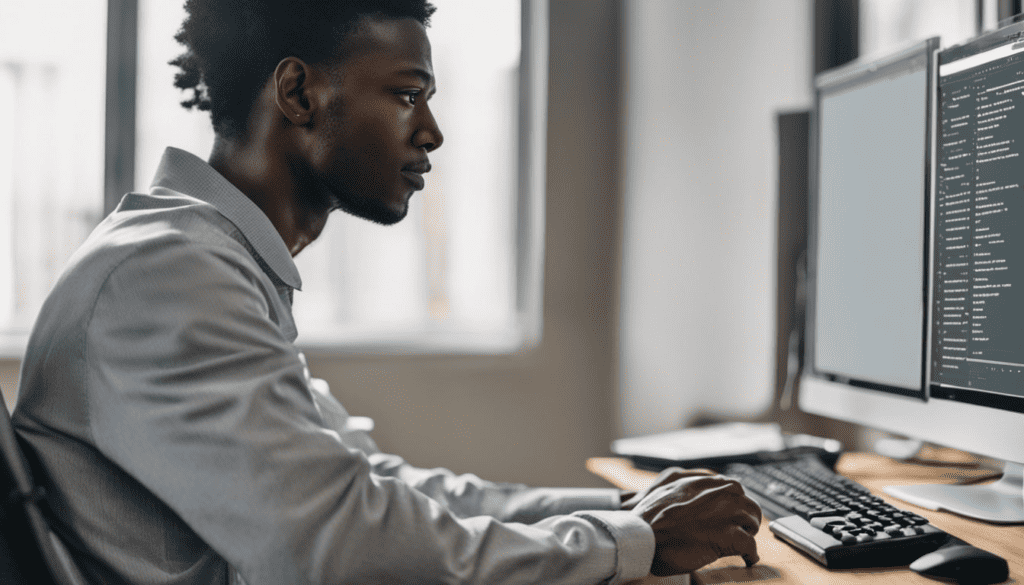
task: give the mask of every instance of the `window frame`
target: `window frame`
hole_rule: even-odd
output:
[[[138,0],[108,0],[107,23],[107,56],[105,110],[105,158],[103,218],[110,214],[124,195],[133,189],[135,154],[137,86]]]

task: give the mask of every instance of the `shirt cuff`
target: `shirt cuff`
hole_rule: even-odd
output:
[[[617,554],[615,575],[607,582],[614,585],[642,578],[649,575],[655,552],[655,540],[653,531],[648,523],[634,513],[627,511],[588,511],[575,514],[588,520],[611,535],[616,545]]]

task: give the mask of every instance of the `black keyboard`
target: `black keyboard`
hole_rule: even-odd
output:
[[[738,463],[727,466],[723,474],[739,479],[751,497],[760,504],[766,517],[770,518],[769,529],[777,536],[825,566],[834,569],[896,566],[905,565],[938,548],[953,537],[933,526],[922,516],[890,505],[863,486],[835,473],[815,457],[802,457],[794,460],[753,465]]]

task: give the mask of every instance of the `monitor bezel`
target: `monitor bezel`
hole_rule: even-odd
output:
[[[837,383],[869,391],[880,391],[890,394],[909,397],[923,402],[927,400],[927,360],[922,359],[919,374],[919,387],[914,389],[851,377],[845,373],[826,371],[818,367],[815,358],[815,317],[816,301],[818,213],[820,144],[820,110],[823,97],[884,77],[908,66],[909,62],[924,57],[926,62],[926,121],[922,155],[925,161],[925,179],[922,196],[922,211],[924,243],[921,259],[922,267],[921,294],[922,311],[921,338],[921,356],[925,356],[928,349],[928,308],[930,283],[928,269],[931,215],[930,197],[934,183],[935,171],[933,166],[935,142],[933,129],[936,109],[935,94],[937,68],[936,57],[939,47],[939,37],[933,37],[882,58],[859,60],[815,76],[814,107],[811,112],[811,123],[809,172],[807,278],[804,359],[804,375],[810,375],[824,381]]]

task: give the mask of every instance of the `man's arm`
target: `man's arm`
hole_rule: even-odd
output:
[[[554,515],[568,514],[582,510],[616,510],[623,509],[619,490],[607,488],[532,488],[522,484],[489,482],[471,474],[456,474],[444,468],[425,469],[412,466],[397,455],[382,453],[367,432],[349,424],[350,416],[341,404],[331,395],[326,381],[311,377],[310,386],[316,391],[313,396],[327,426],[337,431],[343,443],[367,454],[372,472],[380,476],[399,479],[440,503],[458,517],[486,515],[508,522],[532,523]]]
[[[637,514],[617,511],[553,517],[532,525],[503,523],[488,517],[459,518],[402,480],[376,475],[363,452],[347,448],[336,432],[326,428],[314,402],[297,351],[282,335],[271,317],[265,284],[243,255],[220,249],[199,253],[171,245],[122,265],[110,275],[95,309],[88,336],[103,342],[88,345],[91,431],[100,450],[160,498],[253,585],[301,582],[357,583],[386,580],[390,582],[503,583],[507,582],[590,583],[635,579],[648,573],[654,548],[653,531]]]
[[[554,515],[568,514],[583,510],[621,510],[620,491],[609,488],[532,488],[522,484],[489,482],[471,474],[456,474],[444,468],[428,469],[417,468],[405,462],[398,456],[380,453],[368,457],[376,474],[399,478],[428,496],[442,503],[456,515],[462,517],[486,515],[508,522],[532,523]]]

